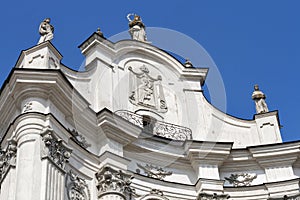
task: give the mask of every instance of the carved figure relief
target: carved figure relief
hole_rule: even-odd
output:
[[[44,147],[42,151],[42,153],[43,157],[47,156],[50,159],[58,166],[63,169],[64,169],[66,164],[71,156],[71,154],[72,150],[65,144],[64,144],[63,140],[60,139],[54,136],[53,132],[52,134],[52,128],[51,130],[49,126],[48,128],[45,129],[41,135],[42,135],[42,140],[44,143]]]
[[[167,176],[173,175],[171,171],[167,171],[160,167],[155,166],[147,164],[144,166],[140,164],[137,164],[137,166],[142,169],[143,169],[143,170],[147,176],[153,178],[157,179],[162,180]],[[139,170],[140,169],[136,170],[139,171]]]
[[[7,172],[8,172],[10,166],[15,166],[16,162],[17,147],[17,143],[15,139],[12,139],[8,141],[8,145],[6,149],[7,150],[1,150],[0,153],[0,180],[2,180]]]
[[[257,175],[256,174],[240,173],[238,174],[231,174],[231,176],[229,177],[225,177],[225,181],[226,179],[231,185],[232,183],[234,187],[245,186],[250,186],[253,180],[257,178]]]
[[[90,200],[90,192],[87,184],[85,180],[81,178],[70,170],[68,174],[67,173],[67,178],[66,183],[67,193],[69,200]]]
[[[147,65],[143,65],[139,68],[141,72],[137,72],[133,71],[132,66],[127,69],[134,75],[132,83],[133,85],[133,89],[130,94],[129,96],[129,100],[132,104],[149,108],[153,109],[159,112],[167,112],[167,107],[161,82],[162,78],[160,75],[155,78],[151,77],[149,74],[149,69],[145,66]]]

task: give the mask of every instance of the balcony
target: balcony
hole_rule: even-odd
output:
[[[115,112],[115,114],[119,116],[133,124],[142,128],[144,132],[149,133],[162,137],[174,140],[183,141],[192,139],[192,132],[189,128],[156,120],[155,119],[151,119],[147,116],[138,115],[138,114],[125,110],[120,110]]]

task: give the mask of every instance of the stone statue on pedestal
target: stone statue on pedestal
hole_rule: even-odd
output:
[[[127,18],[129,22],[129,32],[131,36],[132,39],[135,40],[141,41],[143,42],[147,41],[145,29],[145,26],[143,22],[142,21],[141,17],[135,14],[129,14],[128,13]],[[132,19],[129,17],[134,16],[134,18]]]
[[[254,91],[252,95],[252,98],[255,102],[257,115],[258,114],[269,112],[267,105],[265,101],[266,97],[264,93],[263,92],[259,90],[259,86],[256,84],[254,87]]]
[[[48,18],[44,19],[41,23],[39,27],[39,32],[41,36],[38,43],[39,44],[46,41],[51,41],[53,38],[54,27],[50,24],[50,18]]]

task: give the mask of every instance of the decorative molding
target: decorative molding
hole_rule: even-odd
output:
[[[70,138],[74,139],[75,142],[82,147],[86,149],[89,147],[91,147],[91,144],[90,144],[86,141],[85,137],[78,133],[78,131],[74,129],[73,130],[69,129],[67,130],[71,133],[72,137]]]
[[[47,157],[51,160],[59,167],[64,170],[66,164],[71,156],[72,150],[72,149],[65,144],[63,140],[60,139],[53,134],[53,130],[49,127],[48,127],[41,132],[42,138],[43,143],[44,141],[44,147],[42,150],[42,155],[43,157]]]
[[[30,64],[34,61],[32,60],[34,60],[40,57],[41,57],[42,60],[44,57],[44,55],[39,54],[34,56],[31,58],[32,59],[27,62]]]
[[[24,105],[23,110],[22,114],[23,113],[33,110],[31,109],[33,109],[33,105],[32,107],[33,103],[32,102],[28,102]]]
[[[99,170],[96,174],[97,183],[98,197],[102,196],[106,193],[118,193],[122,195],[129,194],[133,194],[134,190],[130,187],[132,176],[129,175],[124,173],[120,170],[116,170],[110,167],[106,166]]]
[[[83,178],[81,178],[70,170],[68,174],[67,175],[66,181],[67,195],[69,200],[90,200],[90,191],[86,182]]]
[[[171,171],[167,171],[165,170],[161,167],[154,166],[149,164],[147,164],[144,166],[140,165],[142,164],[137,164],[137,166],[142,169],[143,169],[143,170],[147,176],[153,178],[157,179],[162,180],[167,176],[173,175]],[[139,171],[139,169],[136,170]]]
[[[131,92],[129,95],[129,101],[133,104],[137,106],[141,106],[155,110],[158,112],[167,112],[168,110],[165,99],[162,85],[161,84],[162,77],[159,75],[155,78],[151,77],[149,74],[149,70],[146,66],[144,63],[139,69],[140,72],[135,72],[130,65],[128,69],[134,76],[132,83],[133,83]]]
[[[297,194],[292,196],[290,196],[284,195],[283,197],[275,198],[270,198],[267,200],[300,200],[300,193]]]
[[[255,174],[243,173],[239,173],[237,174],[231,174],[231,176],[229,177],[225,177],[225,181],[226,179],[231,185],[232,183],[234,187],[246,186],[250,186],[253,180],[257,178],[257,175]]]
[[[183,141],[192,139],[192,132],[189,128],[172,124],[157,120],[153,125],[152,134],[162,137],[169,138],[169,139]],[[142,116],[126,110],[120,110],[115,112],[115,114],[119,116],[133,124],[142,128],[144,128],[143,123],[143,118]]]
[[[218,194],[214,193],[212,194],[204,193],[200,193],[198,196],[197,200],[223,200],[228,199],[231,197],[227,194]]]
[[[8,145],[6,149],[7,150],[0,150],[0,179],[2,182],[2,180],[5,176],[11,166],[16,166],[17,145],[17,142],[15,138],[12,139],[8,141]]]

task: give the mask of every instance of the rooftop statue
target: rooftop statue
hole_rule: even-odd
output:
[[[259,90],[259,86],[256,84],[254,87],[254,91],[252,95],[252,98],[255,102],[257,115],[258,114],[269,112],[267,105],[265,101],[266,97],[264,93],[263,92]]]
[[[54,27],[50,24],[50,18],[45,18],[47,19],[44,19],[41,23],[39,27],[39,32],[41,36],[38,43],[39,44],[46,41],[51,41],[53,38]]]
[[[129,14],[128,13],[127,18],[129,22],[129,32],[131,36],[132,39],[135,40],[141,41],[143,42],[147,41],[145,29],[145,26],[143,22],[142,21],[141,17],[135,14]],[[131,17],[131,16],[134,16],[132,20]]]

